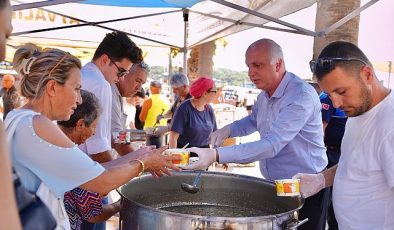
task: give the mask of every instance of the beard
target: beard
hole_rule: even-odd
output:
[[[347,115],[350,117],[354,117],[359,116],[363,114],[369,110],[372,102],[371,88],[370,90],[365,83],[360,80],[359,85],[360,83],[360,92],[359,97],[361,101],[360,105],[356,107],[356,106],[353,107],[354,111],[354,112]]]

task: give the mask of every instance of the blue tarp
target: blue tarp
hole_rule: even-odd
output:
[[[85,1],[81,1],[80,3],[96,5],[118,6],[123,7],[158,7],[163,8],[167,7],[178,8],[189,8],[200,1],[201,0],[87,0]]]

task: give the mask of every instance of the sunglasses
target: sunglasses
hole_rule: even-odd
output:
[[[113,58],[109,58],[111,63],[114,64],[118,71],[117,76],[119,78],[123,78],[125,76],[129,73],[129,71],[124,69],[124,68],[119,67],[112,59]]]
[[[312,73],[316,74],[316,72],[328,72],[334,69],[337,63],[340,62],[349,62],[353,61],[360,62],[365,65],[369,65],[366,62],[360,59],[354,58],[346,58],[332,57],[329,57],[325,58],[320,58],[316,60],[313,60],[309,62],[310,68],[312,72]]]

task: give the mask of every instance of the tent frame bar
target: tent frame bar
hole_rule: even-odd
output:
[[[261,13],[235,4],[233,3],[222,0],[209,0],[211,1],[243,12],[265,19],[269,21],[277,23],[284,26],[289,27],[298,31],[302,34],[313,36],[318,36],[318,33],[306,29],[295,25],[267,15]]]
[[[32,3],[24,3],[17,5],[12,6],[12,10],[14,11],[23,10],[34,8],[38,8],[43,7],[55,5],[69,3],[76,3],[82,1],[80,0],[52,0],[50,1],[44,1]]]

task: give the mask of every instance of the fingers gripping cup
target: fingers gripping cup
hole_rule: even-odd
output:
[[[190,152],[185,150],[186,149],[167,149],[166,151],[165,149],[164,155],[180,155],[181,157],[181,159],[179,160],[172,160],[172,163],[176,166],[187,166],[189,163]]]
[[[299,196],[300,194],[300,179],[283,179],[281,180],[275,180],[277,195],[278,196]]]

